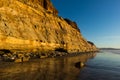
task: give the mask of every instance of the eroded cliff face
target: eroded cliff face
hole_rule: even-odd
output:
[[[62,48],[68,50],[68,52],[78,52],[95,51],[97,50],[95,46],[87,42],[82,36],[75,22],[73,22],[69,20],[64,19],[61,17],[57,16],[58,12],[52,5],[53,4],[49,1],[51,0],[0,0],[0,49],[18,49],[22,50],[27,49],[48,50],[54,50],[57,48]]]
[[[40,10],[41,8],[38,7],[41,6],[46,10],[49,12],[50,12],[57,15],[58,13],[58,12],[53,6],[50,0],[17,0],[23,3],[23,4],[27,4],[26,5],[36,9],[36,10]]]

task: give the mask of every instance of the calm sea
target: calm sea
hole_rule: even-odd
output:
[[[78,54],[73,55],[64,57],[53,58],[41,59],[36,59],[29,62],[20,63],[4,62],[0,62],[0,80],[120,80],[120,50],[104,50],[97,53],[90,53],[82,54],[78,55]],[[86,65],[84,67],[80,68],[77,66],[76,67],[76,63],[80,63],[78,62],[84,62]]]

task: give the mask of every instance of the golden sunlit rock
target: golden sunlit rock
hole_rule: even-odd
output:
[[[64,19],[61,17],[57,16],[58,12],[52,5],[53,4],[49,1],[51,0],[0,0],[0,49],[15,49],[24,50],[35,49],[43,51],[51,50],[55,50],[57,48],[61,48],[66,50],[69,52],[82,52],[95,51],[97,50],[95,46],[96,45],[92,45],[85,40],[82,36],[75,22],[68,20]]]

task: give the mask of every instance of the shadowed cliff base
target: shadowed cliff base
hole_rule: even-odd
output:
[[[26,51],[25,53],[30,51],[34,53],[34,51],[43,52],[56,51],[56,49],[60,49],[65,50],[68,52],[66,53],[83,52],[87,52],[96,51],[98,50],[94,44],[92,44],[83,38],[83,37],[80,32],[80,30],[75,22],[71,21],[68,19],[63,19],[63,18],[58,16],[58,11],[55,9],[50,1],[50,0],[9,0],[1,0],[0,5],[0,49],[5,50],[10,50]],[[11,52],[14,53],[16,52]]]
[[[31,50],[23,50],[25,51],[17,50],[8,50],[6,49],[0,50],[0,61],[9,62],[23,62],[30,61],[34,59],[50,58],[62,57],[69,56],[75,56],[81,54],[86,54],[87,52],[85,53],[86,52],[80,52],[68,53],[67,50],[65,50],[61,48],[57,49],[59,48],[55,49],[54,51],[47,51],[33,50],[35,51]],[[89,53],[95,53],[93,52],[88,52]]]

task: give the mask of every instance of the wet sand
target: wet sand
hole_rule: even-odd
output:
[[[80,71],[85,67],[82,68],[79,68],[74,65],[78,62],[82,62],[86,63],[89,59],[95,58],[93,57],[97,54],[95,53],[86,53],[84,54],[80,54],[68,56],[53,58],[40,59],[36,59],[26,62],[21,63],[7,62],[0,62],[0,80],[78,80],[79,75]]]

